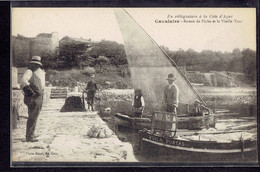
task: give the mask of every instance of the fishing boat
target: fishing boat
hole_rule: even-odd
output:
[[[214,129],[193,131],[181,130],[177,128],[178,124],[177,118],[172,118],[173,114],[161,113],[158,112],[153,115],[152,126],[151,130],[146,130],[140,131],[140,143],[142,151],[146,151],[154,150],[153,153],[158,155],[163,154],[171,154],[176,156],[176,153],[185,155],[185,154],[189,153],[189,156],[199,156],[201,160],[218,160],[222,161],[229,160],[235,157],[244,159],[245,158],[256,158],[257,150],[257,141],[256,128],[247,131],[243,130],[239,130],[239,127],[244,129],[244,126],[240,126],[233,129],[219,131]],[[256,127],[256,124],[252,125],[250,125]],[[248,124],[247,123],[246,127],[250,126]]]
[[[187,155],[195,157],[200,157],[200,160],[217,160],[229,162],[229,159],[232,159],[233,157],[240,158],[253,158],[249,156],[255,156],[257,153],[257,139],[251,139],[243,140],[243,136],[239,139],[233,140],[228,142],[224,141],[200,140],[202,139],[195,140],[191,140],[188,138],[178,137],[168,138],[156,135],[152,133],[147,132],[142,134],[142,150],[145,151],[154,150],[153,154],[165,154],[170,155],[168,154],[176,155],[176,153],[184,155]],[[210,135],[215,135],[213,134],[207,134]],[[198,138],[201,136],[197,136]]]
[[[131,73],[132,83],[134,88],[142,89],[143,96],[145,100],[145,108],[150,115],[155,111],[163,111],[161,104],[163,97],[163,90],[167,84],[166,77],[169,73],[174,73],[176,78],[175,84],[180,88],[179,91],[178,120],[178,128],[183,128],[194,129],[206,127],[210,125],[214,127],[216,120],[215,115],[195,116],[190,115],[189,110],[193,106],[195,101],[198,100],[205,106],[207,105],[196,91],[187,77],[177,65],[167,54],[144,30],[130,15],[126,10],[116,9],[115,13],[124,42],[124,47],[126,51],[127,59],[129,64],[128,66]],[[119,126],[129,127],[131,128],[135,127],[136,129],[149,128],[150,118],[136,118],[128,116],[124,114],[117,113],[115,116],[116,124]]]
[[[155,153],[156,157],[159,154],[176,156],[176,152],[181,152],[184,158],[195,155],[196,159],[200,160],[205,159],[206,161],[211,159],[223,160],[228,162],[227,157],[231,156],[231,158],[248,156],[251,157],[256,156],[257,146],[256,131],[248,134],[245,130],[239,131],[239,128],[218,131],[201,133],[197,131],[182,131],[182,128],[189,128],[189,124],[199,123],[196,126],[201,126],[206,121],[204,116],[197,117],[185,116],[189,111],[188,107],[198,100],[206,107],[207,106],[179,66],[168,55],[135,20],[126,10],[120,9],[115,9],[115,14],[123,40],[132,81],[133,88],[142,89],[144,100],[145,98],[145,107],[152,116],[151,121],[142,118],[137,122],[137,118],[133,118],[120,114],[115,115],[118,125],[129,126],[129,127],[143,125],[143,123],[150,123],[150,128],[140,131],[140,144],[142,148],[148,152],[147,154]],[[169,73],[173,73],[176,78],[174,82],[179,88],[179,94],[178,115],[164,112],[161,106],[163,90],[167,84],[166,77]],[[207,117],[217,117],[213,114]]]
[[[128,128],[137,130],[141,130],[145,128],[149,129],[151,124],[151,119],[147,118],[143,118],[131,117],[127,115],[124,115],[120,113],[117,113],[114,115],[115,119],[115,124],[117,128],[124,127],[124,128]]]
[[[215,127],[216,122],[217,120],[214,114],[212,114],[205,116],[192,116],[185,114],[183,115],[181,115],[177,116],[178,124],[178,128],[181,129],[186,129],[193,130],[200,129],[204,128]],[[115,119],[115,123],[118,128],[122,127],[127,128],[135,129],[136,130],[140,130],[145,129],[143,128],[150,129],[151,127],[151,118],[147,117],[143,118],[133,117],[119,113],[117,113],[114,115]]]

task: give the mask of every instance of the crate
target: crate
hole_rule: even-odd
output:
[[[158,134],[162,136],[172,136],[174,137],[176,133],[177,129],[177,114],[167,112],[163,112],[157,111],[153,113],[152,119],[152,123],[151,132],[154,134]]]

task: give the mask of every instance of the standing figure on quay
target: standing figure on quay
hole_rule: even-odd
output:
[[[25,72],[22,78],[21,87],[23,89],[24,95],[24,103],[27,105],[28,109],[28,116],[26,130],[26,141],[29,142],[37,142],[36,136],[34,134],[38,117],[40,113],[42,106],[43,100],[43,96],[45,84],[45,73],[42,68],[41,57],[37,56],[33,56],[31,62],[30,60],[28,68]]]
[[[96,91],[98,90],[97,85],[95,81],[95,77],[92,73],[90,76],[91,80],[87,83],[87,86],[84,92],[87,93],[87,101],[88,105],[88,109],[89,111],[91,106],[91,110],[94,111],[94,100]]]

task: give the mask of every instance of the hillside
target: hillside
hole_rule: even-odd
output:
[[[87,82],[90,80],[89,73],[93,73],[93,71],[82,69],[73,69],[71,70],[46,70],[46,76],[47,86],[51,86],[66,87],[73,88],[78,85],[79,89],[85,88]],[[122,89],[131,88],[131,80],[125,68],[123,68],[109,67],[108,71],[104,70],[97,73],[95,73],[95,77],[96,81],[97,82],[100,89],[107,89],[111,88]]]
[[[213,71],[202,73],[203,72],[194,71],[191,71],[187,72],[187,74],[188,79],[193,83],[200,84],[205,86],[222,87],[243,87],[256,86],[256,82],[254,82],[250,80],[242,73],[231,72],[221,71]]]
[[[217,87],[247,87],[254,86],[257,84],[247,79],[244,74],[240,73],[228,72],[218,72],[214,71],[205,73],[192,71],[194,72],[189,71],[187,74],[188,79],[193,83],[199,84],[204,86]],[[103,89],[113,88],[120,89],[132,88],[130,74],[126,67],[117,68],[117,67],[110,66],[105,68],[100,72],[100,68],[96,74],[95,73],[97,83],[98,83],[100,88]],[[54,86],[64,86],[72,88],[76,86],[85,87],[85,83],[89,81],[89,74],[87,70],[81,69],[80,70],[76,69],[70,70],[46,70],[46,81],[48,81],[47,85]]]

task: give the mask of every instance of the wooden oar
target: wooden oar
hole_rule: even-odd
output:
[[[221,131],[209,132],[201,133],[197,132],[199,133],[195,133],[196,135],[207,134],[220,134],[233,133],[238,132],[242,132],[245,130],[234,130],[230,131],[228,130],[225,130]]]
[[[244,130],[249,128],[256,127],[257,127],[257,123],[248,123],[250,124],[246,124],[238,126],[232,127],[228,127],[228,129],[236,130],[240,129],[244,129]]]
[[[215,113],[225,113],[230,112],[230,110],[222,109],[218,109],[218,111],[217,109]]]
[[[240,119],[249,120],[256,120],[256,117],[239,117]]]
[[[235,116],[240,114],[238,113],[217,113],[213,114],[210,114],[216,117],[223,116]]]
[[[85,105],[85,104],[84,91],[82,93],[82,99],[83,107],[86,108]]]
[[[189,136],[196,135],[213,134],[211,135],[216,134],[222,134],[233,133],[238,132],[242,132],[245,130],[231,130],[233,131],[227,130],[221,130],[223,131],[219,131],[209,132],[201,133],[197,131],[193,131],[179,132],[177,130],[177,135],[182,136]]]

